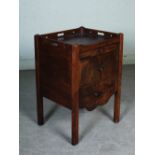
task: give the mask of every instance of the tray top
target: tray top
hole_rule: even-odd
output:
[[[119,34],[117,33],[115,33],[103,31],[98,30],[90,29],[83,27],[79,27],[81,28],[66,30],[58,32],[50,33],[46,34],[42,34],[42,38],[43,37],[51,39],[57,43],[61,43],[73,45],[75,44],[80,45],[87,45],[96,44],[100,42],[117,38],[119,38]]]
[[[65,38],[67,39],[64,38],[60,40],[63,41],[65,43],[72,44],[76,44],[87,45],[99,42],[105,40],[105,38],[100,36],[94,37],[89,37],[85,36],[81,37],[80,36],[78,37]]]

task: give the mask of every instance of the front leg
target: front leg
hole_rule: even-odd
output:
[[[72,109],[72,144],[74,145],[78,144],[79,138],[79,110],[78,106],[73,106]],[[77,105],[79,104],[74,104],[73,102],[73,105]]]
[[[114,104],[114,122],[117,122],[115,123],[119,122],[120,118],[120,91],[116,91],[115,93]]]
[[[80,78],[79,59],[79,47],[78,45],[74,45],[72,48],[71,66],[71,96],[72,100],[71,98],[72,110],[72,144],[75,145],[77,144],[79,139],[78,137],[78,133],[79,117],[79,92]]]

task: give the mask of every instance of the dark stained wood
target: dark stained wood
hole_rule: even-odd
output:
[[[103,81],[104,82],[106,83],[107,79],[109,81],[114,81],[115,79],[115,75],[116,71],[115,69],[116,61],[115,54],[115,50],[111,50],[110,52],[104,53],[100,53],[100,50],[102,50],[102,49],[98,49],[98,55],[94,56],[86,57],[86,59],[82,59],[81,64],[81,71],[82,69],[81,78],[81,87],[82,85],[91,84],[98,84]]]
[[[106,104],[112,95],[115,95],[114,108],[114,121],[117,122],[119,121],[120,113],[120,104],[121,86],[122,66],[123,44],[123,34],[119,33],[115,33],[98,30],[89,29],[84,27],[79,27],[79,28],[51,33],[43,34],[39,35],[35,35],[35,49],[36,71],[37,105],[37,110],[38,124],[42,125],[44,121],[43,114],[43,96],[71,110],[72,118],[71,124],[72,130],[72,144],[74,145],[78,143],[79,139],[79,108],[85,108],[90,111],[97,107],[97,106]]]
[[[103,82],[95,85],[88,85],[84,87],[81,88],[80,93],[80,107],[83,108],[83,107],[89,110],[93,110],[95,108],[99,105],[102,105],[107,103],[107,102],[113,94],[114,92],[114,82],[107,81],[107,83]]]
[[[71,61],[72,62],[71,71],[72,69],[71,79],[71,87],[72,87],[71,91],[72,95],[71,94],[72,100],[72,144],[74,145],[78,143],[79,136],[78,135],[79,130],[78,132],[78,130],[79,126],[78,128],[79,120],[79,86],[80,82],[79,67],[80,63],[79,65],[79,47],[76,45],[73,46]]]
[[[71,62],[72,50],[72,46],[70,45],[66,46],[62,43],[56,42],[58,41],[53,41],[48,38],[42,38],[41,48],[40,53],[41,60],[40,61],[40,71],[41,69],[40,78],[40,83],[42,90],[43,96],[48,98],[58,103],[63,106],[68,108],[71,109],[71,70],[70,66],[72,66]]]
[[[118,63],[117,71],[117,75],[116,88],[115,96],[114,105],[114,122],[117,122],[115,123],[119,122],[120,118],[120,103],[121,91],[121,87],[122,71],[122,62],[123,58],[122,60],[123,54],[123,34],[120,34],[119,38],[120,37],[119,51],[118,54],[118,59],[117,63]]]
[[[111,51],[116,49],[118,45],[116,44],[111,44],[113,45],[101,46],[97,48],[93,48],[88,50],[86,50],[82,52],[80,52],[80,59],[85,59],[83,58],[91,57],[101,54],[107,53]]]
[[[40,37],[39,35],[35,35],[34,39],[35,43],[35,58],[36,62],[35,60],[36,72],[36,87],[37,99],[36,97],[37,101],[37,117],[38,123],[39,125],[43,125],[44,123],[44,119],[43,114],[44,116],[43,109],[43,98],[41,90],[40,79],[40,53],[39,55],[40,51],[39,53],[40,45]]]

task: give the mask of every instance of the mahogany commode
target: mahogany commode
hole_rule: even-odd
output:
[[[35,51],[36,73],[37,99],[37,112],[38,124],[41,125],[44,123],[43,110],[43,96],[65,107],[70,109],[72,113],[72,144],[78,144],[78,139],[79,108],[85,108],[88,110],[92,110],[98,106],[106,103],[113,94],[115,95],[114,104],[114,122],[119,122],[120,114],[120,102],[121,86],[122,66],[123,44],[123,33],[114,33],[81,27],[75,29],[67,30],[59,32],[37,35],[35,35]]]

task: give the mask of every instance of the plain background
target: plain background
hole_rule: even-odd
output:
[[[134,0],[64,0],[66,1],[60,0],[20,0],[20,12],[19,16],[20,36],[19,34],[20,40],[19,44],[20,60],[20,69],[34,69],[34,42],[33,38],[34,34],[42,33],[51,32],[84,26],[89,28],[93,28],[101,30],[105,30],[115,32],[123,32],[125,37],[124,44],[124,64],[134,64],[135,61],[134,57],[135,53],[135,18],[134,20],[135,14],[135,4]]]

